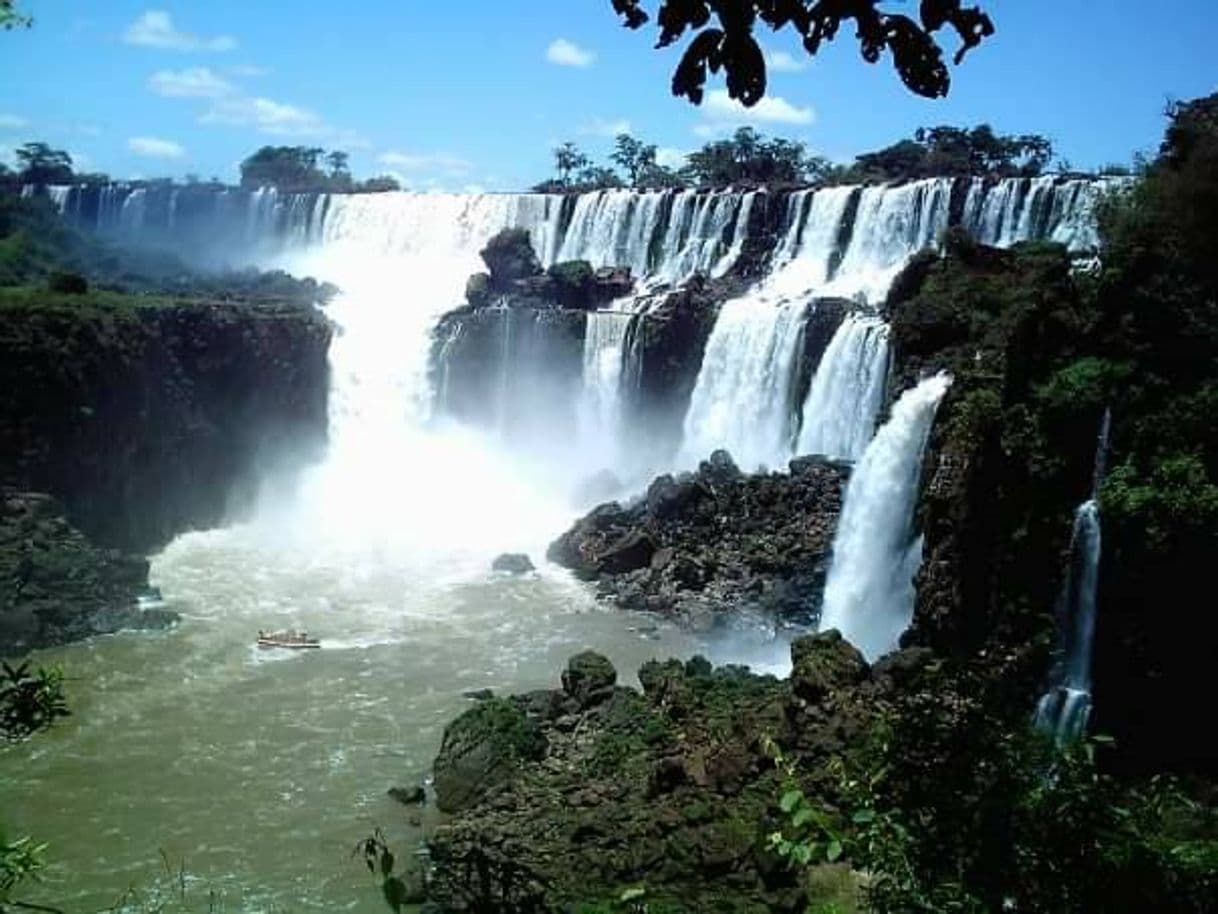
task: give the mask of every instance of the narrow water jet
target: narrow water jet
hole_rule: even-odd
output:
[[[1062,654],[1051,675],[1049,687],[1039,700],[1034,716],[1034,725],[1043,732],[1051,734],[1059,744],[1076,740],[1085,732],[1091,713],[1091,667],[1102,542],[1098,495],[1105,471],[1111,420],[1111,411],[1105,410],[1098,435],[1090,497],[1075,510],[1068,563],[1065,578],[1056,609]]]

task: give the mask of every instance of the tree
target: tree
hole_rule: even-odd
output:
[[[625,172],[628,185],[636,187],[640,186],[641,178],[655,167],[657,147],[653,144],[647,144],[625,133],[616,136],[614,151],[609,158]]]
[[[397,191],[401,190],[400,182],[396,178],[387,175],[371,177],[358,184],[357,189],[361,191],[370,192]]]
[[[71,157],[66,151],[54,149],[44,142],[29,142],[17,149],[15,154],[21,166],[19,177],[24,183],[39,184],[59,184],[72,183],[74,176]]]
[[[300,191],[320,189],[326,187],[326,175],[317,167],[324,150],[314,147],[292,146],[264,146],[241,162],[241,186],[246,187],[272,186],[282,191]]]
[[[23,14],[15,8],[15,0],[0,0],[0,26],[6,30],[10,30],[16,27],[29,27],[32,23],[32,17]]]
[[[590,167],[592,161],[571,142],[565,142],[554,150],[555,166],[560,183],[569,186],[572,173],[581,171]]]
[[[844,20],[852,20],[864,60],[873,64],[888,50],[900,78],[910,90],[929,99],[947,95],[951,79],[941,49],[932,34],[951,25],[962,43],[953,60],[959,66],[967,51],[995,32],[992,21],[979,7],[964,7],[961,0],[921,0],[919,23],[906,16],[879,11],[879,0],[820,0],[811,4],[798,0],[661,0],[657,17],[660,32],[657,47],[669,47],[689,29],[697,30],[674,73],[671,91],[697,105],[702,101],[707,72],[724,72],[729,96],[747,106],[755,105],[766,93],[767,81],[765,58],[752,33],[757,20],[776,31],[791,25],[800,35],[807,54],[816,55],[825,41],[833,41]],[[651,18],[641,7],[643,0],[610,0],[628,28],[638,29]],[[718,26],[707,26],[713,13]]]
[[[325,160],[330,169],[330,175],[331,179],[338,180],[345,178],[350,179],[349,162],[349,156],[346,152],[339,150],[334,150],[325,155]]]
[[[706,144],[699,150],[689,155],[683,173],[694,183],[706,186],[724,186],[740,182],[763,183],[800,183],[806,180],[805,146],[801,143],[780,138],[768,139],[749,127],[741,127],[731,138]]]
[[[1053,149],[1050,140],[1040,135],[997,135],[989,124],[982,124],[970,129],[943,125],[919,129],[912,139],[906,139],[878,151],[858,156],[851,177],[857,180],[901,180],[941,176],[1032,177],[1040,174],[1052,159]]]

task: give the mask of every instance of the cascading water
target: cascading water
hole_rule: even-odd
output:
[[[1067,571],[1057,606],[1062,654],[1052,674],[1050,687],[1040,698],[1034,717],[1034,725],[1063,743],[1078,739],[1085,731],[1091,713],[1091,660],[1096,616],[1100,561],[1102,550],[1101,529],[1097,498],[1103,480],[1111,419],[1111,413],[1105,410],[1097,442],[1091,494],[1075,511]]]
[[[798,349],[808,305],[802,301],[790,300],[776,304],[762,293],[725,302],[707,344],[684,424],[680,464],[694,466],[716,449],[727,447],[741,467],[751,471],[761,466],[782,467],[789,460],[794,417],[790,405]]]
[[[1053,686],[1040,698],[1034,717],[1034,725],[1062,742],[1078,739],[1085,730],[1091,711],[1091,683],[1090,672],[1101,549],[1101,531],[1097,502],[1089,499],[1076,509],[1070,549],[1070,560],[1057,612],[1065,625],[1064,655]]]
[[[876,433],[850,477],[833,547],[833,559],[827,576],[820,630],[836,628],[870,660],[896,648],[900,635],[911,623],[915,595],[913,579],[921,562],[921,539],[912,532],[912,519],[917,497],[923,454],[937,408],[950,386],[951,378],[942,372],[924,380],[899,398],[887,423]]]
[[[859,458],[871,437],[884,396],[888,362],[889,326],[879,318],[851,314],[840,325],[821,359],[802,409],[802,424],[796,449],[799,454],[819,454],[852,460]]]
[[[589,455],[593,466],[613,470],[621,465],[623,456],[620,451],[624,443],[623,425],[627,405],[623,398],[626,363],[626,342],[631,326],[637,315],[628,312],[610,311],[588,312],[583,354],[582,391],[577,417],[582,450]]]

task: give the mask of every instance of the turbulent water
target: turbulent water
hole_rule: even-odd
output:
[[[223,911],[378,910],[381,902],[349,848],[379,823],[404,848],[430,825],[409,826],[383,790],[424,777],[445,723],[467,705],[461,691],[489,686],[507,691],[552,684],[567,656],[590,645],[611,655],[627,679],[646,658],[706,652],[714,659],[785,670],[785,644],[761,626],[701,638],[597,605],[586,590],[549,566],[526,578],[501,578],[487,571],[493,555],[510,549],[541,558],[546,542],[588,506],[571,497],[596,469],[623,471],[639,449],[628,433],[629,315],[589,314],[580,389],[570,402],[580,433],[567,442],[541,431],[524,449],[494,428],[463,428],[432,412],[438,394],[427,383],[431,327],[455,304],[487,238],[506,225],[526,228],[544,264],[578,257],[599,265],[630,265],[648,291],[699,273],[723,274],[737,262],[771,212],[778,227],[764,278],[746,295],[724,305],[705,352],[685,425],[681,460],[691,463],[726,445],[744,467],[779,466],[800,450],[860,459],[848,492],[826,596],[825,616],[873,656],[891,646],[908,619],[915,548],[909,525],[922,445],[947,379],[930,379],[903,397],[871,444],[887,371],[887,328],[873,316],[848,317],[816,366],[801,366],[805,326],[817,295],[844,295],[875,303],[905,260],[936,239],[949,220],[952,181],[926,181],[895,188],[832,188],[791,194],[609,191],[578,196],[408,194],[325,195],[155,187],[52,188],[51,199],[74,223],[131,241],[165,243],[206,262],[278,266],[338,283],[344,292],[327,308],[339,328],[331,348],[330,443],[327,458],[303,477],[292,497],[267,497],[245,525],[181,537],[153,560],[152,579],[184,621],[169,633],[116,635],[39,655],[35,660],[65,664],[74,716],[47,735],[0,753],[0,797],[9,827],[51,841],[54,865],[36,899],[83,911],[107,908],[131,886],[154,891],[165,860],[185,868],[196,899],[218,890]],[[985,241],[1052,236],[1086,249],[1092,184],[1024,181],[969,186],[963,219]],[[504,314],[499,411],[532,408],[531,393],[546,380],[545,358],[521,342],[535,329]],[[251,647],[258,628],[306,628],[321,638],[324,648],[301,657]],[[798,371],[812,371],[811,388],[799,403]]]
[[[876,433],[850,478],[833,547],[833,558],[827,578],[820,627],[824,630],[836,628],[870,660],[896,648],[899,638],[912,619],[914,596],[913,577],[921,562],[921,540],[911,529],[923,454],[936,409],[952,381],[946,374],[937,374],[903,394],[894,406],[890,420]]]

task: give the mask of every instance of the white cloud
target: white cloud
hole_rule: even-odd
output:
[[[472,170],[473,164],[467,160],[447,154],[419,154],[396,151],[386,151],[376,158],[380,164],[399,170],[394,174],[401,180],[400,174],[404,172],[438,172],[455,177],[464,176]]]
[[[135,137],[128,140],[128,148],[135,154],[148,157],[175,160],[185,158],[186,150],[178,142],[151,137]]]
[[[615,137],[620,134],[629,134],[631,130],[631,123],[628,119],[606,120],[597,118],[578,128],[577,132],[582,135],[589,135],[611,137]]]
[[[180,51],[228,51],[236,47],[236,40],[230,36],[224,35],[207,38],[177,30],[169,13],[161,10],[149,10],[142,14],[128,26],[122,37],[123,41],[128,44]]]
[[[318,115],[307,109],[261,97],[233,97],[219,99],[199,118],[200,123],[253,127],[265,133],[277,135],[317,136],[331,132]]]
[[[768,70],[775,72],[790,73],[800,72],[808,68],[808,61],[799,59],[786,51],[767,49],[765,53],[765,58]]]
[[[193,67],[178,71],[166,70],[156,72],[148,79],[148,86],[154,93],[167,97],[194,98],[219,98],[233,94],[236,90],[235,86],[206,67]]]
[[[562,66],[585,67],[590,66],[596,59],[595,53],[583,48],[564,38],[558,38],[549,45],[546,51],[546,59],[550,62]]]
[[[0,113],[0,129],[19,129],[29,126],[29,121],[22,117],[14,115]]]
[[[686,163],[686,159],[687,153],[679,149],[668,147],[659,147],[656,153],[656,164],[660,166],[675,169],[683,167]]]
[[[701,108],[710,122],[698,125],[694,131],[700,136],[711,136],[733,126],[771,124],[803,126],[813,124],[816,112],[810,107],[798,107],[780,96],[767,95],[750,109],[730,97],[725,89],[716,89],[708,93]]]
[[[227,72],[237,77],[254,78],[268,75],[272,72],[270,68],[257,65],[247,64],[241,64],[239,65],[233,65],[226,68]]]

